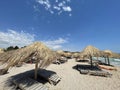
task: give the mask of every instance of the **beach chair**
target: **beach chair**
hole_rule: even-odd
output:
[[[48,80],[50,84],[55,85],[62,79],[54,72],[46,70],[42,69],[44,70],[39,70],[38,72],[38,76],[39,76],[47,80],[47,82]]]
[[[65,57],[61,57],[59,60],[60,63],[63,64],[61,63],[65,63],[69,60]]]
[[[28,77],[20,77],[22,78],[17,78],[13,80],[13,83],[22,90],[48,90],[48,87],[47,87],[35,80]]]
[[[55,64],[60,65],[61,64],[59,60],[57,60],[52,63]]]
[[[17,86],[16,88],[16,85],[11,82],[9,82],[9,85],[7,84],[4,85],[3,90],[16,90]]]
[[[82,69],[78,68],[78,70],[79,70],[81,74],[88,74],[89,72],[89,70]]]
[[[0,75],[3,75],[8,73],[8,68],[7,70],[5,69],[0,69]]]
[[[80,74],[88,74],[89,72],[89,70],[87,68],[83,67],[82,67],[79,65],[77,65],[77,70],[80,71]]]
[[[104,71],[89,71],[89,75],[97,76],[110,77],[113,75],[108,72]]]

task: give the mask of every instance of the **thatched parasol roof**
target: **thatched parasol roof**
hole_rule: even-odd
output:
[[[59,51],[56,51],[59,55],[64,56],[67,54],[62,50],[57,50]]]
[[[0,53],[3,53],[4,51],[4,50],[0,48]]]
[[[114,53],[110,50],[104,50],[104,53],[109,56],[112,56],[113,54]]]
[[[55,51],[60,55],[66,57],[71,57],[72,55],[72,53],[68,51],[57,50],[59,51]]]
[[[56,52],[60,54],[65,52],[62,50],[57,50]]]
[[[66,52],[65,55],[67,57],[71,57],[72,56],[71,52]]]
[[[116,58],[120,58],[120,55],[117,53],[113,52],[110,50],[105,50],[103,51],[105,55],[111,57]]]
[[[83,57],[86,56],[90,58],[91,68],[93,65],[92,60],[92,56],[97,56],[97,58],[100,54],[99,49],[96,48],[92,46],[87,46],[81,53],[81,54]]]
[[[42,43],[40,42],[36,42],[26,47],[19,49],[11,51],[5,52],[0,55],[0,61],[4,62],[2,63],[7,63],[7,66],[4,68],[8,69],[13,66],[21,62],[24,62],[29,58],[35,57],[36,61],[38,61],[38,63],[41,59],[40,66],[38,67],[43,68],[49,65],[52,61],[53,60],[56,58],[55,53],[52,52],[54,51],[52,51]]]
[[[72,56],[75,58],[80,57],[81,57],[80,52],[74,52]]]
[[[56,51],[59,55],[64,56],[64,53],[66,53],[62,50],[58,50]]]
[[[54,56],[56,57],[55,60],[60,59],[61,55],[56,51],[53,51]]]
[[[93,46],[90,46],[90,45],[86,47],[81,53],[81,55],[86,56],[99,56],[100,54],[99,49],[98,49]]]

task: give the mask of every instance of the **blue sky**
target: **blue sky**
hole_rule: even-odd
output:
[[[44,42],[47,46],[53,49],[60,49],[74,51],[80,51],[85,47],[88,45],[92,45],[102,50],[108,49],[113,51],[116,52],[120,52],[120,40],[119,42],[120,36],[119,37],[120,31],[120,0],[1,0],[0,3],[0,47],[3,48],[11,45],[15,45],[22,46],[27,45],[35,41],[40,41]]]

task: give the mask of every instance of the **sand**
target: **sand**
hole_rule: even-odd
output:
[[[75,60],[74,59],[70,59],[70,60],[67,61],[69,62],[60,65],[52,64],[48,67],[47,66],[47,70],[50,70],[55,72],[61,77],[61,81],[55,86],[48,83],[44,84],[49,87],[49,90],[120,90],[120,68],[117,67],[117,71],[109,71],[112,75],[112,77],[111,78],[107,77],[92,76],[88,75],[82,75],[76,70],[72,68],[75,66],[75,65],[81,63],[79,62],[75,62]],[[0,77],[0,90],[3,90],[4,86],[3,88],[5,82],[9,77],[17,74],[20,73],[33,69],[34,69],[34,64],[26,64],[21,67],[15,67],[10,69],[8,74],[2,75]]]

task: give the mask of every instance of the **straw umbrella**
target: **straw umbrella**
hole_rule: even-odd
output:
[[[55,51],[61,56],[64,56],[65,54],[65,52],[61,50],[57,50],[59,51]]]
[[[107,63],[107,58],[106,60],[105,52],[103,51],[98,51],[100,52],[100,56],[104,58],[105,58],[105,63]]]
[[[76,59],[76,62],[79,58],[80,60],[81,54],[80,56],[80,52],[74,52],[72,56],[72,57]]]
[[[81,55],[86,56],[88,56],[90,58],[91,66],[92,67],[93,66],[92,62],[92,58],[93,56],[97,56],[98,57],[100,53],[99,51],[100,50],[94,47],[89,45],[90,46],[88,46],[82,51]]]
[[[66,55],[67,58],[71,58],[72,57],[72,53],[71,52],[67,52]]]
[[[110,64],[109,56],[110,57],[114,56],[113,55],[112,51],[108,50],[104,50],[105,56],[107,58],[108,64],[109,66]]]
[[[53,52],[53,53],[56,59],[60,59],[60,54],[58,52],[54,51]]]
[[[80,57],[80,53],[76,52],[73,53],[73,58],[77,58]]]
[[[3,64],[6,63],[6,67],[5,65],[4,70],[5,71],[1,72],[0,73],[3,73],[9,69],[9,68],[14,66],[22,62],[24,62],[28,59],[26,58],[33,58],[33,56],[36,61],[35,70],[35,80],[37,77],[37,73],[38,65],[39,63],[39,68],[45,68],[57,57],[55,57],[53,52],[47,47],[42,43],[40,42],[36,42],[26,47],[19,49],[11,51],[6,52],[1,54],[0,57],[0,61],[1,59]]]
[[[57,50],[56,52],[61,54],[62,52],[63,54],[63,50]]]
[[[57,51],[53,51],[53,53],[55,57],[54,61],[52,62],[56,62],[60,60],[61,56]]]
[[[3,53],[4,51],[4,50],[0,48],[0,53]]]

